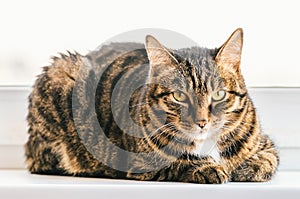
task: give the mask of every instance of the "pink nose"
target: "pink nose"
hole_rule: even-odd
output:
[[[198,124],[200,128],[204,128],[207,124],[209,122],[205,119],[202,119],[198,121],[197,124]]]

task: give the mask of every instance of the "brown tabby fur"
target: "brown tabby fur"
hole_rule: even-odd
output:
[[[173,51],[166,48],[151,36],[146,36],[146,49],[142,44],[132,43],[112,43],[85,56],[70,53],[53,58],[53,65],[44,68],[43,72],[36,81],[29,97],[28,129],[29,139],[25,146],[28,168],[31,173],[147,180],[192,182],[197,183],[223,183],[229,181],[250,181],[261,182],[270,180],[275,173],[279,162],[278,152],[269,137],[262,133],[256,112],[245,85],[240,69],[240,62],[243,36],[242,29],[237,29],[220,49],[210,49],[195,47]],[[225,91],[225,98],[220,100],[212,100],[212,96],[219,91]],[[187,99],[178,101],[174,93],[179,92]],[[122,150],[130,153],[122,153],[108,143],[110,143]],[[138,84],[143,85],[134,89],[131,93],[127,91]],[[210,151],[203,148],[205,143],[209,143]],[[121,102],[126,98],[130,99],[128,104]],[[100,134],[99,123],[105,134]],[[131,121],[136,125],[126,125]]]

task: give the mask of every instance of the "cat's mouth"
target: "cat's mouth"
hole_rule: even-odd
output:
[[[192,142],[196,141],[197,142],[202,142],[209,138],[211,135],[210,131],[208,130],[210,129],[208,125],[206,128],[201,128],[195,125],[194,127],[189,130],[184,129],[180,129],[180,130],[183,134],[183,136],[187,138],[187,139],[192,141]]]
[[[184,126],[181,131],[186,138],[193,142],[200,142],[200,143],[210,139],[216,139],[221,128],[223,128],[225,121],[225,120],[223,117],[222,119],[216,120],[212,120],[212,122],[207,123],[205,127],[203,128],[200,127],[196,124],[190,126],[190,128],[186,128],[185,124]]]

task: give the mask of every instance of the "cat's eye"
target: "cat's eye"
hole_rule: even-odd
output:
[[[224,90],[220,90],[216,92],[212,95],[212,100],[215,101],[220,101],[224,99],[226,95],[226,92]]]
[[[179,102],[185,102],[187,99],[187,95],[180,91],[176,91],[172,93],[174,99]]]

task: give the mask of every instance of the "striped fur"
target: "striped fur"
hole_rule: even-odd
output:
[[[44,68],[43,73],[38,76],[29,99],[28,126],[29,139],[25,146],[28,168],[31,173],[145,180],[190,182],[197,183],[223,183],[229,181],[250,181],[261,182],[270,180],[275,173],[279,162],[278,153],[274,144],[261,130],[257,114],[248,93],[239,67],[242,45],[242,29],[237,29],[221,48],[209,49],[196,47],[174,50],[167,49],[151,36],[146,36],[146,46],[135,43],[114,43],[103,46],[98,50],[83,56],[76,53],[53,58],[53,65]]]

